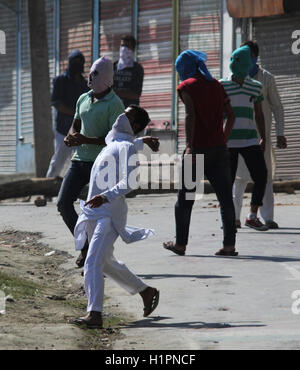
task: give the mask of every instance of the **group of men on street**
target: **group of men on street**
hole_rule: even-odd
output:
[[[154,151],[158,151],[159,139],[148,136],[136,139],[136,135],[142,132],[150,121],[148,114],[139,104],[144,73],[141,65],[134,61],[136,42],[132,36],[126,36],[121,40],[120,59],[114,65],[109,58],[102,57],[95,61],[90,70],[87,83],[82,76],[85,57],[78,51],[71,54],[67,71],[55,79],[51,102],[56,109],[56,149],[46,176],[58,176],[67,157],[76,148],[69,169],[64,177],[58,197],[58,209],[66,225],[74,236],[76,249],[82,251],[76,262],[79,268],[84,266],[84,282],[88,302],[87,315],[75,320],[74,323],[94,328],[101,327],[104,291],[104,275],[110,277],[131,294],[140,293],[144,306],[144,317],[149,316],[159,303],[159,290],[147,285],[113,255],[113,244],[119,235],[127,244],[144,239],[152,234],[152,230],[126,226],[127,212],[125,197],[133,188],[129,180],[131,174],[139,165],[129,160],[146,144]],[[175,66],[181,81],[177,89],[179,96],[185,107],[186,147],[183,158],[188,155],[204,157],[204,173],[214,189],[219,202],[223,228],[223,246],[215,255],[235,256],[239,253],[235,250],[237,228],[241,227],[240,216],[243,194],[249,178],[243,166],[243,161],[254,183],[249,214],[244,225],[262,231],[279,226],[274,220],[274,205],[272,184],[271,139],[272,111],[276,121],[277,147],[285,148],[283,112],[273,76],[257,65],[258,47],[256,43],[249,41],[233,52],[230,64],[232,75],[219,81],[213,78],[206,66],[206,54],[196,50],[186,50],[178,56]],[[195,193],[195,189],[186,189],[183,181],[175,207],[176,240],[163,243],[164,248],[180,255],[185,255],[188,242],[190,221],[194,200],[186,196]],[[79,217],[73,205],[86,183],[90,185],[86,202],[81,204],[81,213]],[[116,180],[113,184],[100,185],[99,176],[104,171],[114,172]],[[261,223],[257,215],[259,208],[266,225]],[[111,157],[118,166],[107,168]],[[192,176],[195,177],[196,165],[192,160]],[[185,171],[183,159],[183,177]]]

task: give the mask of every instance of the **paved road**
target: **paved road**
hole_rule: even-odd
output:
[[[174,220],[173,209],[176,198],[174,194],[142,196],[127,200],[130,208],[128,224],[154,228],[157,234],[150,239],[127,246],[121,241],[116,242],[116,256],[123,261],[149,284],[158,288],[161,293],[160,305],[150,318],[143,319],[140,296],[130,296],[119,287],[107,279],[106,292],[112,303],[118,305],[120,310],[129,314],[132,319],[131,324],[122,330],[125,336],[115,344],[115,349],[300,349],[300,193],[292,195],[280,194],[276,195],[276,218],[282,229],[259,232],[244,227],[238,232],[237,245],[240,257],[214,257],[215,251],[220,248],[222,235],[219,211],[215,206],[217,203],[214,194],[206,195],[204,200],[195,204],[190,233],[190,243],[186,256],[182,257],[174,255],[162,248],[162,241],[169,240],[174,236]],[[56,210],[55,204],[51,203],[46,207],[37,208],[33,204],[5,202],[0,205],[0,230],[9,227],[21,230],[42,232],[44,236],[43,241],[56,249],[65,250],[75,256],[73,241]],[[74,265],[71,260],[64,268],[72,270]],[[247,205],[242,211],[245,218],[248,209]],[[249,194],[244,204],[249,204]]]

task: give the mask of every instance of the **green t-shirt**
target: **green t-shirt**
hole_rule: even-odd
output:
[[[91,91],[87,93],[82,94],[77,101],[74,119],[81,119],[81,129],[80,133],[88,137],[105,137],[110,130],[118,116],[124,112],[124,106],[120,98],[111,90],[104,98],[92,101]],[[94,162],[96,158],[104,146],[92,144],[83,144],[76,149],[76,150],[72,160],[75,161]]]

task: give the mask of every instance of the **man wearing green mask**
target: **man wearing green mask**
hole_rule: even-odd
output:
[[[259,48],[257,43],[252,41],[246,41],[242,46],[247,45],[250,47],[252,56],[252,67],[249,73],[249,76],[262,83],[263,89],[264,100],[262,104],[265,120],[266,142],[266,147],[264,155],[268,171],[268,179],[263,202],[263,206],[259,209],[261,216],[264,220],[266,226],[270,229],[279,229],[278,223],[274,221],[274,205],[273,182],[273,178],[275,171],[276,162],[274,152],[272,145],[271,135],[273,123],[272,120],[272,115],[274,116],[275,130],[277,141],[276,145],[278,149],[284,149],[288,146],[284,133],[284,112],[283,108],[274,77],[270,72],[260,67],[257,63],[259,52]],[[235,207],[236,221],[236,226],[241,227],[240,218],[244,192],[249,181],[249,173],[244,163],[240,158],[233,190],[233,198]]]
[[[238,163],[239,154],[242,156],[248,169],[254,184],[252,195],[250,212],[246,220],[245,225],[260,231],[264,231],[269,229],[261,223],[257,216],[258,208],[262,206],[267,180],[267,169],[264,157],[264,153],[266,141],[265,134],[265,123],[262,108],[263,95],[262,94],[262,84],[248,76],[250,70],[252,66],[251,50],[249,46],[243,46],[233,52],[230,63],[230,68],[233,74],[229,78],[225,78],[220,81],[230,99],[236,119],[231,134],[229,135],[227,145],[229,149],[231,165],[232,186],[235,180]],[[258,131],[261,139],[258,139]]]

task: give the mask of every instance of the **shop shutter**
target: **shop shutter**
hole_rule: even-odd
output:
[[[193,0],[180,0],[180,7],[179,11],[180,17],[179,29],[180,41],[179,46],[181,52],[187,49],[201,50],[207,54],[207,66],[214,77],[218,79],[220,78],[220,61],[221,35],[220,0],[205,0],[201,1]],[[185,111],[184,106],[179,99],[178,118],[178,128],[177,137],[178,153],[181,154],[185,148]]]
[[[21,30],[22,28],[21,39],[21,105],[21,124],[20,128],[19,137],[23,137],[24,139],[23,143],[26,144],[30,143],[34,144],[33,125],[32,96],[31,79],[31,72],[30,49],[29,20],[28,19],[28,1],[24,0],[22,3]]]
[[[278,89],[284,109],[285,117],[285,133],[288,143],[288,148],[284,150],[275,149],[277,163],[275,177],[277,179],[300,179],[300,54],[293,54],[292,49],[292,45],[293,41],[292,36],[293,31],[300,29],[300,14],[299,14],[259,18],[253,20],[253,33],[254,39],[258,42],[260,49],[260,59],[262,67],[272,73],[275,77]],[[274,144],[276,143],[275,128],[272,131],[272,140]]]
[[[148,111],[152,122],[151,128],[165,128],[163,123],[167,121],[171,122],[172,78],[172,0],[139,0],[138,31],[138,43],[137,56],[139,63],[141,63],[144,69],[144,77],[143,90],[140,102],[140,105]]]
[[[0,150],[0,173],[3,174],[15,172],[16,168],[16,86],[16,62],[17,40],[17,21],[16,14],[4,7],[1,7],[0,16],[0,29],[5,32],[6,40],[6,54],[0,54],[0,66],[1,70],[0,77]],[[9,6],[16,9],[16,1],[10,1]]]
[[[108,57],[114,62],[119,59],[119,52],[121,37],[126,34],[132,34],[132,14],[131,1],[125,0],[120,1],[118,0],[100,0],[100,49],[99,55]]]
[[[80,50],[85,55],[85,75],[88,76],[92,61],[92,30],[93,0],[61,0],[60,5],[60,73],[64,72],[67,67],[69,54],[76,49]]]

